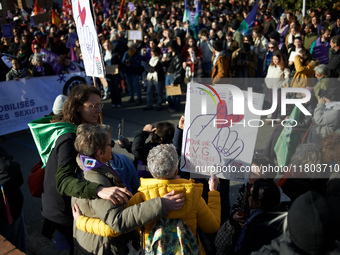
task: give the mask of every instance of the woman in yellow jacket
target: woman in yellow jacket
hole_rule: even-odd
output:
[[[290,87],[298,87],[303,88],[308,86],[309,87],[313,87],[314,69],[314,67],[318,65],[318,62],[312,61],[311,60],[311,55],[307,49],[304,49],[300,50],[299,55],[296,55],[294,60],[294,64],[296,72],[295,73],[292,80]]]
[[[218,181],[217,178],[211,178],[209,182],[209,191],[208,205],[202,197],[203,188],[202,184],[197,184],[192,180],[177,178],[177,174],[178,158],[175,147],[171,144],[163,144],[153,148],[149,153],[148,158],[148,167],[150,172],[154,178],[146,179],[141,178],[141,185],[138,191],[130,200],[128,204],[129,206],[137,204],[157,197],[161,197],[168,192],[173,190],[177,193],[185,194],[185,203],[181,210],[175,211],[169,213],[167,218],[174,219],[183,219],[192,232],[198,243],[202,254],[205,254],[204,249],[198,237],[197,226],[203,231],[207,233],[216,233],[220,227],[220,215],[221,213],[220,194],[217,190]],[[115,233],[106,225],[98,220],[91,220],[90,224],[85,223],[90,220],[86,217],[82,216],[76,220],[77,227],[84,231],[100,235],[110,235],[114,236]],[[144,244],[147,242],[148,236],[154,223],[153,222],[144,226],[144,230],[142,234],[144,235]]]

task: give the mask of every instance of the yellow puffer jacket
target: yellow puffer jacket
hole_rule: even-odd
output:
[[[308,86],[313,88],[313,80],[315,72],[314,71],[314,67],[318,65],[318,61],[312,61],[308,62],[304,65],[303,66],[301,62],[299,56],[295,56],[294,65],[295,65],[296,73],[295,73],[291,83],[290,87],[295,87],[304,88]]]
[[[183,194],[186,200],[184,206],[179,210],[169,212],[167,219],[168,218],[179,218],[184,220],[196,238],[199,244],[201,250],[201,254],[205,254],[204,249],[199,239],[197,232],[197,226],[203,231],[207,233],[216,233],[220,227],[221,210],[220,193],[217,191],[209,191],[208,206],[202,196],[203,188],[203,184],[196,184],[194,180],[180,179],[165,180],[151,179],[146,179],[140,178],[141,185],[138,191],[129,201],[128,206],[131,206],[157,197],[161,197],[174,190],[176,194]],[[76,225],[78,229],[86,232],[107,237],[115,237],[120,234],[115,232],[99,219],[91,219],[81,215],[76,221]],[[144,246],[145,244],[154,222],[153,222],[144,226]]]
[[[220,227],[221,210],[220,195],[218,191],[209,191],[208,206],[202,196],[203,188],[203,184],[196,184],[194,180],[180,179],[165,180],[153,179],[146,179],[140,178],[141,184],[137,193],[130,199],[128,204],[129,206],[143,202],[157,197],[161,197],[175,189],[176,194],[180,193],[185,195],[185,205],[179,210],[169,212],[167,219],[168,218],[179,218],[185,221],[198,241],[202,254],[205,254],[203,247],[198,237],[197,231],[197,226],[203,231],[207,233],[216,233]],[[144,245],[148,239],[148,235],[154,223],[153,222],[144,226]]]

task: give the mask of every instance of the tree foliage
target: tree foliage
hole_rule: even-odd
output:
[[[306,0],[306,9],[318,9],[329,10],[335,7],[335,1],[331,0]],[[275,3],[283,8],[287,8],[294,11],[299,9],[302,10],[303,4],[303,0],[276,0]]]

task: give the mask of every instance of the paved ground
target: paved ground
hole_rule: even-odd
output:
[[[168,121],[176,125],[180,117],[183,113],[168,113],[166,104],[163,104],[163,110],[158,112],[154,111],[143,111],[145,104],[139,106],[125,102],[130,98],[126,95],[123,99],[123,107],[119,109],[112,108],[109,100],[104,101],[103,118],[104,123],[109,124],[118,132],[116,128],[120,122],[121,118],[125,118],[125,128],[124,135],[132,140],[136,133],[143,128],[145,124],[161,121]],[[46,239],[41,236],[42,218],[40,211],[41,206],[41,202],[39,198],[35,198],[30,195],[28,188],[26,181],[21,189],[25,197],[24,208],[24,214],[29,236],[29,254],[45,255],[62,254],[68,254],[63,251],[55,251],[55,244]],[[9,134],[4,136],[5,140],[0,142],[0,145],[10,154],[14,156],[14,160],[20,163],[24,178],[26,180],[30,172],[31,167],[38,162],[39,157],[29,130]],[[263,150],[273,129],[270,125],[266,125],[259,129],[256,146],[256,150]],[[235,200],[240,183],[232,182],[231,185],[230,195],[231,203]],[[126,154],[126,151],[121,149],[116,146],[114,152]],[[184,104],[185,98],[183,95],[182,105],[184,111]],[[145,93],[143,93],[144,104],[145,102]]]

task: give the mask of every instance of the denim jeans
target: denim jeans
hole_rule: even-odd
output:
[[[167,99],[169,104],[169,108],[173,110],[178,111],[180,110],[180,107],[181,95],[178,95],[174,96],[167,96]],[[172,84],[174,75],[172,74],[168,75],[166,75],[165,86],[168,86]]]
[[[138,74],[134,74],[130,75],[125,74],[125,78],[129,89],[130,97],[133,98],[134,98],[134,89],[136,90],[137,94],[137,98],[138,100],[142,100],[141,91],[141,89],[139,85],[139,76]]]
[[[153,104],[153,99],[154,91],[156,88],[157,96],[157,107],[161,107],[162,106],[163,92],[164,81],[156,81],[150,80],[152,81],[148,81],[147,94],[147,107],[150,108],[151,108]]]

